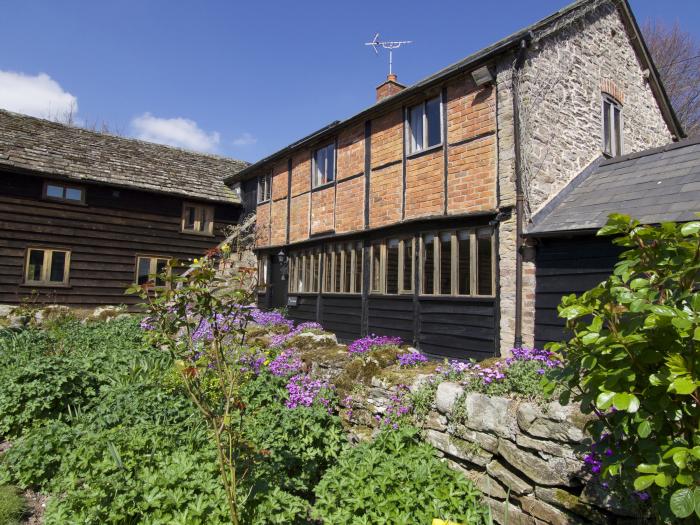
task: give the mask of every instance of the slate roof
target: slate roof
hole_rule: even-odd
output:
[[[700,211],[700,136],[660,147],[612,159],[598,159],[582,172],[533,218],[533,224],[526,230],[526,234],[536,236],[598,229],[604,225],[610,213],[625,213],[648,225],[668,221],[682,222],[696,219],[695,213]]]
[[[16,170],[34,172],[75,180],[88,181],[213,201],[235,203],[240,202],[237,196],[224,183],[224,178],[233,175],[249,164],[243,161],[187,151],[177,148],[87,130],[15,113],[0,110],[0,168],[5,167]]]

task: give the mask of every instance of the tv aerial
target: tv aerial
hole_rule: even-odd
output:
[[[401,46],[413,43],[413,41],[379,41],[380,36],[379,33],[376,33],[374,39],[370,42],[364,44],[372,47],[374,51],[378,56],[380,47],[389,51],[389,75],[393,74],[392,68],[393,66],[393,51],[400,48]]]

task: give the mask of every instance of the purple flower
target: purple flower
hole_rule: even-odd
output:
[[[556,359],[555,354],[546,350],[530,348],[513,348],[511,351],[512,357],[506,358],[506,364],[509,365],[517,361],[538,361],[543,363],[548,368],[553,368],[561,365],[560,361]]]
[[[353,341],[348,347],[348,353],[365,353],[383,346],[398,346],[402,344],[402,341],[400,337],[378,336],[371,334],[360,339]]]
[[[415,366],[421,363],[427,362],[427,357],[421,353],[415,352],[407,352],[409,353],[399,354],[397,357],[400,367],[410,367]]]
[[[280,312],[274,311],[265,311],[255,308],[251,310],[251,318],[254,323],[260,326],[269,326],[286,325],[291,329],[293,326],[293,321],[286,319]]]
[[[269,365],[269,372],[276,376],[287,376],[299,373],[303,367],[303,363],[295,348],[290,348],[282,351]]]
[[[310,375],[304,374],[298,374],[291,378],[286,386],[288,393],[288,399],[285,404],[287,408],[292,409],[301,406],[312,406],[314,401],[318,401],[330,410],[330,400],[326,395],[334,388],[327,381],[321,380],[314,380]]]
[[[645,491],[640,491],[634,493],[639,499],[641,501],[646,501],[650,499],[650,495]]]
[[[322,326],[318,323],[312,322],[305,322],[292,329],[287,333],[273,335],[270,339],[270,346],[275,347],[281,346],[289,340],[301,333],[306,331],[317,330],[323,330]]]

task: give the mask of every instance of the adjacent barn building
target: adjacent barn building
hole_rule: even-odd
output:
[[[546,206],[536,216],[525,234],[536,242],[535,344],[541,347],[548,342],[561,340],[565,337],[564,322],[557,314],[557,306],[564,295],[583,292],[597,285],[610,275],[622,249],[612,243],[610,237],[596,237],[596,233],[606,222],[610,213],[625,213],[646,224],[658,224],[666,221],[683,222],[697,219],[696,213],[700,211],[700,136],[665,146],[611,159],[599,159],[575,178]]]
[[[162,270],[169,259],[187,259],[199,256],[222,240],[226,226],[237,223],[240,213],[240,198],[222,182],[225,176],[231,176],[247,165],[243,162],[86,130],[0,110],[0,304],[18,304],[24,300],[56,303],[79,307],[113,304],[133,304],[138,298],[124,295],[125,289],[133,283],[149,282],[151,274]]]

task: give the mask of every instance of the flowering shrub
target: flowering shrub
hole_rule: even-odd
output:
[[[400,424],[409,422],[410,417],[413,407],[409,388],[405,385],[398,385],[396,391],[390,397],[390,403],[383,415],[384,416],[376,415],[375,420],[382,426],[389,427],[397,431]]]
[[[285,406],[291,409],[301,406],[311,407],[317,401],[332,412],[331,401],[331,395],[333,388],[327,381],[314,379],[308,374],[299,374],[290,378],[286,386],[288,397]]]
[[[270,362],[268,369],[270,373],[276,376],[288,376],[299,373],[303,367],[303,363],[295,348],[290,348],[282,351],[275,359]]]
[[[407,352],[409,353],[398,354],[397,359],[399,366],[404,368],[416,366],[420,364],[428,361],[427,357],[421,353],[415,352]]]
[[[289,330],[289,332],[282,334],[277,334],[270,337],[270,346],[275,347],[283,346],[289,340],[303,332],[316,331],[322,331],[323,329],[319,323],[313,322],[304,322]],[[294,322],[291,322],[290,329]]]
[[[567,389],[560,399],[565,403],[571,398],[581,403],[582,410],[598,416],[590,428],[597,442],[607,433],[615,444],[611,454],[598,454],[589,458],[605,479],[616,479],[629,492],[647,492],[653,503],[652,507],[662,521],[697,520],[700,515],[700,355],[698,343],[700,339],[700,221],[678,225],[667,223],[657,227],[644,226],[624,215],[611,215],[607,224],[597,235],[620,235],[613,243],[627,248],[607,280],[578,297],[572,295],[563,298],[559,312],[572,336],[568,342],[552,344],[547,348],[566,359],[558,381]]]
[[[286,325],[291,329],[293,326],[293,321],[286,319],[284,315],[277,311],[265,311],[255,308],[251,309],[251,319],[254,324],[261,326],[267,326]]]
[[[380,347],[389,346],[399,346],[403,343],[400,337],[382,336],[377,336],[372,334],[353,341],[348,347],[348,353],[360,354],[369,352]]]

